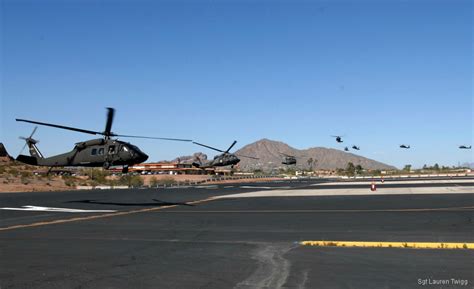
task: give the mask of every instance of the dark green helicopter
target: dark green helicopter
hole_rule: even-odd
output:
[[[284,161],[283,159],[282,164],[287,165],[296,165],[297,161],[295,156],[294,156],[279,152],[279,154],[280,154],[284,156]]]
[[[240,162],[239,157],[244,157],[254,159],[259,159],[254,157],[242,155],[233,154],[229,152],[232,148],[238,141],[234,141],[226,151],[221,150],[201,143],[193,142],[194,144],[208,148],[222,153],[223,154],[216,155],[213,160],[208,162],[204,163],[198,158],[198,162],[193,162],[193,166],[203,169],[217,167],[225,166],[229,166],[233,167]]]
[[[105,129],[103,132],[88,130],[65,126],[22,119],[16,119],[16,121],[25,122],[68,130],[95,135],[102,135],[103,138],[94,139],[76,143],[72,151],[62,154],[45,158],[38,149],[36,145],[38,141],[32,138],[36,130],[36,126],[29,138],[20,137],[27,142],[22,150],[27,146],[29,147],[30,156],[20,154],[17,158],[17,161],[36,166],[59,167],[69,166],[100,167],[108,169],[112,166],[123,166],[123,173],[128,172],[128,166],[144,162],[148,159],[148,155],[143,152],[136,146],[127,142],[121,141],[111,138],[114,137],[139,138],[178,141],[190,142],[193,140],[142,136],[124,135],[116,134],[111,131],[115,110],[112,108],[107,108],[108,111]]]

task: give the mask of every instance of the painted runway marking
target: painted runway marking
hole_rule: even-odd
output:
[[[129,211],[122,211],[97,215],[88,216],[80,217],[65,219],[60,219],[48,221],[44,221],[35,223],[15,225],[7,227],[0,228],[0,232],[5,231],[24,228],[36,227],[49,225],[66,223],[98,219],[119,216],[148,212],[156,211],[171,208],[178,207],[178,205],[168,205],[164,206],[150,208],[133,210]],[[188,202],[185,204],[191,205],[208,202],[216,199],[211,197],[211,198],[194,201]]]
[[[164,211],[159,213],[217,213],[221,214],[226,213],[233,213],[231,214],[240,213],[356,213],[379,212],[420,212],[443,211],[455,211],[474,210],[474,206],[469,206],[465,207],[456,207],[434,208],[418,208],[396,209],[333,209],[335,210],[327,209],[322,209],[294,210],[290,209],[282,210],[184,210]]]
[[[281,187],[273,186],[275,187],[265,186],[241,186],[238,188],[245,189],[269,189],[267,190],[274,189],[290,189],[293,188],[289,186]]]
[[[354,241],[303,241],[299,243],[304,246],[334,247],[353,247],[376,248],[401,248],[424,249],[469,249],[474,250],[474,243],[456,243],[434,242],[394,242]]]
[[[28,206],[23,206],[19,208],[6,207],[0,208],[0,210],[24,211],[40,211],[55,212],[76,213],[97,213],[101,212],[105,213],[116,212],[116,210],[88,210],[80,209],[66,208],[46,207],[36,206],[26,205]]]

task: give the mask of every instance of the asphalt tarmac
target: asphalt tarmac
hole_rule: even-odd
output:
[[[277,197],[212,199],[218,196],[263,190],[284,189],[323,189],[330,186],[310,180],[296,180],[267,183],[236,184],[159,189],[116,190],[0,194],[0,288],[267,288],[474,288],[474,250],[463,249],[457,250],[435,249],[322,247],[301,246],[300,241],[313,240],[412,242],[451,242],[474,243],[474,187],[465,183],[449,183],[444,186],[471,186],[472,193],[454,194]],[[402,188],[414,185],[387,183],[383,186]],[[423,184],[435,190],[440,184]],[[363,186],[348,183],[348,188]],[[444,285],[434,284],[443,281]]]

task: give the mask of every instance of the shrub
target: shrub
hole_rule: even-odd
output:
[[[126,185],[132,187],[138,187],[143,185],[143,181],[141,177],[137,175],[122,175],[118,181],[118,183],[121,185]]]

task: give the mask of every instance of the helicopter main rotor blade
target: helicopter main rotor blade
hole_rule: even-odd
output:
[[[114,109],[109,107],[108,109],[107,107],[108,112],[107,117],[106,124],[105,128],[104,133],[105,136],[109,136],[112,134],[111,131],[114,115]]]
[[[155,137],[142,136],[126,135],[116,134],[110,133],[109,136],[119,137],[136,138],[149,139],[164,140],[175,141],[192,142],[192,140],[186,139],[169,138]]]
[[[77,128],[59,125],[41,122],[34,121],[22,119],[16,119],[16,121],[23,122],[31,123],[41,125],[53,127],[63,129],[70,130],[78,132],[96,135],[104,135],[104,133],[95,131],[88,130]]]
[[[279,152],[279,154],[289,157],[295,157],[281,152]]]
[[[239,154],[235,154],[236,156],[248,158],[252,159],[259,160],[259,158],[250,156],[243,155]]]
[[[195,142],[192,143],[194,144],[208,148],[219,152],[225,153],[226,152],[219,149],[203,144]]]
[[[234,141],[231,145],[225,152],[226,153],[228,153],[237,142],[235,139]]]

